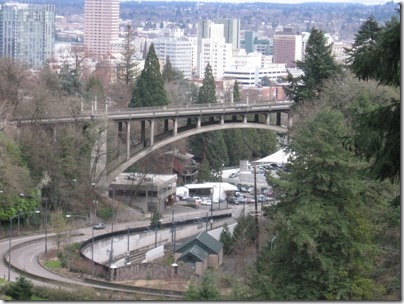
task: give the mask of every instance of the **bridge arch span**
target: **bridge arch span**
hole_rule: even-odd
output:
[[[105,179],[106,184],[101,186],[107,187],[111,184],[115,177],[126,170],[129,167],[144,157],[153,152],[165,146],[178,140],[202,133],[215,131],[219,130],[230,129],[245,129],[249,128],[269,130],[279,133],[287,133],[289,129],[275,125],[268,125],[260,123],[241,123],[221,124],[217,124],[206,126],[200,128],[192,129],[179,133],[174,136],[171,136],[155,142],[150,146],[146,147],[138,152],[134,154],[128,159],[127,159],[108,171],[106,181]]]

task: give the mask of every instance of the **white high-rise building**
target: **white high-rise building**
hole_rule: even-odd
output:
[[[227,43],[231,43],[233,47],[234,51],[240,49],[240,19],[218,19],[213,21],[216,23],[225,25],[224,26],[224,32],[225,42]]]
[[[222,79],[223,77],[225,67],[230,64],[232,56],[232,43],[225,43],[224,30],[224,24],[215,24],[214,22],[207,20],[200,20],[198,26],[198,37],[197,60],[197,77],[204,78],[205,69],[208,63],[209,63],[212,68],[213,77],[217,80]]]
[[[54,30],[55,14],[55,5],[45,5],[22,3],[5,3],[0,6],[0,56],[7,57],[23,62],[33,69],[40,69],[46,62],[46,61],[53,58],[55,53],[55,34]]]
[[[175,37],[163,37],[165,38],[160,38],[153,41],[156,53],[163,67],[165,65],[167,56],[168,56],[171,63],[172,67],[182,72],[185,79],[192,79],[193,57],[193,53],[194,43],[183,37],[173,38]]]
[[[111,51],[111,45],[114,40],[118,39],[119,35],[119,0],[85,0],[85,24],[84,43],[86,51],[91,55],[100,57],[105,55]]]

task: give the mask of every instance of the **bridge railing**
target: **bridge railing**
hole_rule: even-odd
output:
[[[213,103],[199,104],[195,103],[191,104],[176,104],[163,106],[145,107],[126,108],[112,109],[108,109],[108,114],[117,114],[123,111],[126,112],[149,112],[165,110],[179,110],[190,109],[213,108],[217,108],[238,107],[242,108],[242,107],[262,105],[275,105],[292,103],[294,102],[287,100],[282,101],[255,101],[251,102],[225,103]],[[83,111],[83,113],[89,113],[92,111]]]

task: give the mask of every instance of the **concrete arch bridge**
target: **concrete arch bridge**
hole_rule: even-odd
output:
[[[294,102],[267,102],[244,104],[202,104],[177,107],[163,107],[124,109],[108,113],[108,120],[113,122],[117,129],[111,131],[118,136],[120,148],[119,153],[115,153],[115,157],[109,157],[106,144],[107,128],[102,134],[97,147],[98,152],[93,154],[98,156],[95,175],[100,177],[97,184],[99,188],[107,188],[114,178],[130,166],[150,153],[178,140],[201,133],[234,128],[251,128],[271,130],[277,133],[287,133],[293,121],[289,111]]]

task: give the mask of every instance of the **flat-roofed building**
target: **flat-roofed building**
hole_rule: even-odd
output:
[[[163,212],[170,205],[174,204],[176,196],[176,174],[165,175],[155,174],[131,173],[122,173],[110,184],[109,197],[111,197],[123,201],[133,208],[143,212],[155,212],[153,211]]]
[[[194,42],[191,41],[184,37],[163,37],[165,38],[160,38],[153,41],[155,48],[156,54],[163,67],[166,63],[167,55],[171,63],[172,67],[182,72],[184,76],[187,80],[192,78],[193,60],[193,56]]]
[[[273,40],[273,53],[274,63],[281,64],[286,64],[286,68],[295,68],[296,66],[295,61],[302,60],[302,35],[285,34],[281,33],[275,33]]]

